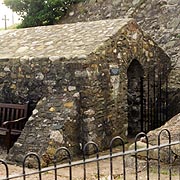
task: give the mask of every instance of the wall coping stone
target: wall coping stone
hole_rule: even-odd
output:
[[[17,58],[26,56],[27,57],[43,57],[41,56],[50,57],[54,57],[50,59],[64,58],[68,59],[70,58],[79,57],[83,59],[89,54],[96,51],[96,49],[103,45],[108,39],[114,35],[124,26],[134,19],[123,18],[125,19],[102,20],[98,21],[86,22],[81,22],[70,24],[66,24],[47,26],[42,26],[30,28],[12,30],[8,30],[0,31],[0,59]]]

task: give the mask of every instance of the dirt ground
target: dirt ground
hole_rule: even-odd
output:
[[[109,161],[107,160],[105,161],[100,162],[100,179],[103,180],[110,180],[110,174]],[[121,160],[117,160],[119,159],[117,157],[114,161],[113,175],[113,179],[118,180],[123,179],[123,175],[122,168]],[[87,180],[94,180],[98,179],[97,172],[96,163],[91,163],[86,166],[86,174]],[[73,180],[83,180],[84,178],[83,173],[84,173],[83,169],[83,165],[79,166],[76,166],[72,168],[72,174]],[[68,180],[69,178],[69,171],[68,167],[63,169],[59,169],[57,172],[57,180]],[[127,167],[126,170],[126,178],[127,180],[131,180],[136,179],[136,175],[134,171],[133,167]],[[11,165],[9,165],[9,170],[10,174],[14,176],[14,175],[21,174],[22,172],[22,167]],[[50,171],[48,172],[42,173],[42,179],[48,180],[52,180],[55,179],[54,171]],[[150,170],[150,174],[149,176],[151,180],[157,180],[158,178],[157,167],[151,167]],[[143,167],[137,175],[138,179],[142,180],[147,179],[147,176],[146,167]],[[160,178],[163,180],[170,179],[169,176],[168,170],[162,169],[164,170],[161,170]],[[172,173],[172,180],[180,180],[179,172],[177,170]],[[25,178],[28,180],[37,180],[39,179],[39,175],[32,175]],[[1,166],[0,179],[2,179],[4,175],[4,171],[2,167]],[[32,172],[37,170],[30,169],[26,169],[26,172]],[[21,178],[16,178],[16,180],[23,180],[22,176]]]
[[[117,157],[119,158],[113,158],[113,180],[119,180],[123,179],[123,168],[122,157]],[[100,180],[110,180],[110,161],[108,158],[107,160],[103,160],[99,162],[99,168]],[[136,179],[135,169],[134,158],[128,156],[125,158],[126,164],[126,178],[127,180],[131,180]],[[94,180],[98,179],[97,166],[97,162],[93,162],[93,163],[86,164],[86,179],[89,180]],[[84,169],[83,165],[79,165],[77,166],[73,166],[72,169],[72,174],[73,180],[83,180],[84,178]],[[138,170],[137,177],[139,180],[143,180],[147,179],[147,173],[146,162],[144,161],[138,161]],[[155,161],[150,161],[149,178],[151,180],[158,180],[158,171],[157,162]],[[58,169],[57,172],[57,180],[68,180],[69,178],[69,168],[64,168],[62,169]],[[22,174],[23,170],[22,167],[8,164],[9,171],[10,177],[15,176],[19,174]],[[160,175],[160,179],[165,180],[166,180],[170,179],[169,176],[169,167],[165,165],[162,165],[161,168]],[[172,172],[171,179],[173,180],[180,180],[180,167],[176,165],[176,166],[172,167]],[[51,180],[55,179],[55,174],[54,170],[50,170],[52,171],[45,172],[41,174],[42,178],[42,180]],[[0,163],[0,180],[4,179],[5,177],[5,170],[4,166]],[[28,176],[27,175],[26,180],[39,180],[39,174],[35,174],[35,175]],[[5,157],[6,153],[4,150],[0,150],[0,158],[2,159]],[[30,173],[38,170],[34,169],[31,169],[25,168],[26,173]],[[23,177],[17,177],[19,178],[15,178],[15,180],[23,180]],[[109,153],[104,151],[102,155],[107,154]]]

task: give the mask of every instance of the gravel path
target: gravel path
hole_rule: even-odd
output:
[[[113,159],[113,174],[114,180],[118,180],[124,177],[121,175],[123,174],[122,157],[118,157]],[[100,168],[100,180],[107,180],[111,177],[109,176],[110,172],[110,166],[109,158],[108,160],[104,160],[99,162]],[[94,162],[86,165],[87,175],[87,180],[96,180],[97,178],[97,164]],[[126,179],[129,180],[135,179],[134,166],[132,162],[128,163],[129,160],[127,155],[126,160],[127,165],[126,168]],[[80,166],[76,166],[72,167],[73,180],[83,180],[83,165],[78,165]],[[157,162],[152,161],[152,163],[150,160],[150,179],[152,180],[156,180],[158,179],[157,166]],[[59,169],[57,172],[57,180],[68,180],[69,178],[69,168],[62,168],[64,169]],[[9,175],[14,176],[22,173],[22,167],[8,164],[9,171]],[[142,180],[146,178],[147,174],[146,169],[147,171],[146,166],[143,165],[144,163],[138,166],[139,168],[138,179]],[[168,167],[164,167],[164,165],[163,164],[161,171],[161,179],[166,180],[170,179],[169,178]],[[50,180],[51,179],[53,180],[55,176],[53,171],[48,171],[50,172],[46,172],[42,173],[42,179]],[[179,179],[179,172],[178,167],[174,167],[173,169],[174,169],[172,176],[172,180],[176,180]],[[5,160],[6,154],[7,156],[6,151],[4,148],[0,147],[0,158]],[[0,163],[0,180],[5,177],[5,171],[2,169],[4,168]],[[40,176],[36,175],[32,175],[27,177],[26,179],[29,180],[38,180]],[[26,173],[31,172],[37,170],[26,168]],[[23,180],[23,177],[18,177],[20,178],[16,178],[16,180]],[[102,155],[106,154],[108,152],[104,152]]]

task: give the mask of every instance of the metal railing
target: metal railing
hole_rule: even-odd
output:
[[[13,179],[19,180],[36,179],[40,180],[44,179],[48,180],[52,179],[56,180],[73,179],[84,180],[88,179],[109,180],[118,180],[123,179],[125,180],[134,179],[138,180],[139,179],[147,180],[152,179],[164,179],[172,179],[176,180],[180,179],[180,167],[178,163],[176,165],[176,159],[179,163],[179,156],[174,154],[172,150],[174,146],[180,146],[180,140],[171,142],[171,134],[167,129],[163,129],[163,130],[159,132],[157,139],[157,144],[152,146],[149,143],[148,136],[144,133],[139,133],[135,138],[134,145],[134,149],[130,150],[126,150],[126,145],[123,139],[118,136],[113,138],[110,143],[110,147],[108,153],[105,155],[101,155],[98,146],[95,142],[90,141],[83,147],[82,160],[74,161],[72,159],[71,153],[66,147],[62,147],[56,150],[54,157],[53,165],[49,167],[45,168],[41,168],[41,161],[39,156],[35,153],[28,153],[24,158],[22,163],[22,167],[18,167],[20,171],[10,175],[10,169],[9,164],[3,160],[0,160],[0,180],[8,180]],[[27,165],[27,158],[34,158],[37,164],[37,168],[28,170]],[[162,133],[166,133],[167,139],[167,144],[161,144]],[[143,139],[145,143],[145,147],[141,148],[138,147],[138,143],[139,139]],[[167,162],[165,163],[161,161],[161,156],[164,151],[167,153],[165,154]],[[153,154],[152,152],[157,155],[154,159],[150,156]],[[66,159],[66,162],[60,163],[60,159],[62,160]],[[143,157],[145,160],[139,160],[139,156]],[[114,147],[118,145],[119,144],[118,148],[119,152]],[[132,160],[128,165],[128,159]],[[143,163],[143,167],[141,170],[140,167]],[[90,170],[93,173],[89,173]],[[140,154],[143,153],[143,156]]]

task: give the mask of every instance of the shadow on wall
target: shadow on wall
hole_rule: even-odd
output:
[[[141,131],[141,77],[142,79],[144,75],[144,71],[142,66],[139,62],[138,60],[134,59],[129,66],[128,71],[127,69],[128,85],[127,95],[128,107],[128,134],[130,135],[134,135]]]

